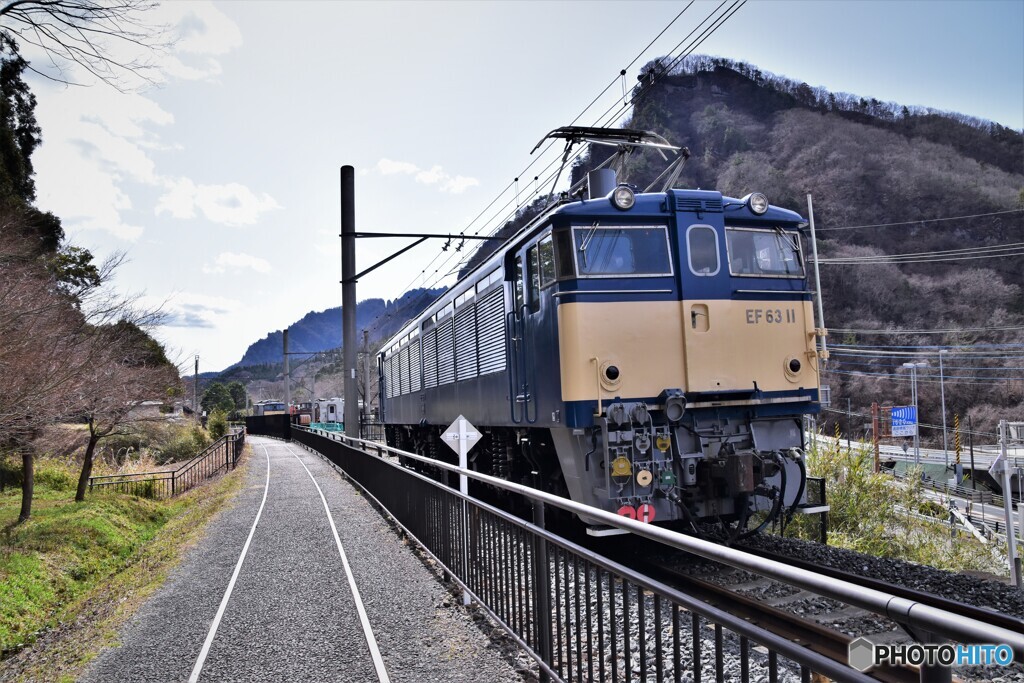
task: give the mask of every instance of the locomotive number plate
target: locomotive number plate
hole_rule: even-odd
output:
[[[754,309],[746,309],[746,323],[753,325],[765,323],[766,324],[779,324],[796,323],[798,319],[795,308],[758,308]]]

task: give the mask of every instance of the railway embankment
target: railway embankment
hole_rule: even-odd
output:
[[[33,517],[17,525],[21,499],[20,487],[7,486],[0,494],[0,681],[73,680],[102,647],[112,642],[117,629],[164,580],[188,547],[197,542],[209,522],[229,507],[244,479],[242,472],[220,477],[184,495],[168,500],[156,500],[115,493],[90,493],[83,504],[73,502],[79,472],[61,460],[41,459],[37,464]]]

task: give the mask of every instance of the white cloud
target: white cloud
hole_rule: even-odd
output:
[[[444,171],[441,166],[435,165],[428,170],[422,169],[410,162],[398,161],[383,158],[378,161],[376,167],[377,171],[383,175],[405,174],[414,176],[416,182],[427,185],[436,186],[440,191],[455,194],[460,194],[470,187],[476,186],[480,184],[477,179],[460,175],[454,177]]]
[[[377,169],[384,175],[390,175],[398,173],[413,174],[419,171],[418,167],[414,164],[407,162],[394,161],[384,158],[377,163]]]
[[[222,319],[241,310],[241,304],[236,300],[193,293],[176,293],[166,300],[160,301],[150,297],[144,297],[141,304],[158,306],[165,315],[162,327],[215,328]]]
[[[175,140],[163,141],[159,129],[173,125],[174,116],[141,91],[143,82],[124,77],[126,93],[98,83],[90,87],[62,88],[36,78],[33,84],[38,100],[36,115],[44,134],[44,142],[34,156],[39,206],[60,216],[68,231],[104,231],[122,240],[136,241],[145,228],[125,221],[124,212],[130,209],[148,210],[150,206],[132,207],[127,194],[130,182],[163,189],[155,212],[190,217],[200,214],[213,222],[230,225],[252,225],[263,212],[279,207],[274,199],[236,183],[198,185],[187,179],[170,177],[160,172],[153,154],[182,148]],[[137,46],[113,40],[102,46],[107,57],[125,63],[142,60],[152,66],[144,74],[157,85],[176,80],[212,80],[223,70],[216,58],[242,45],[240,28],[211,2],[163,3],[139,17],[146,25],[165,28],[163,39],[174,41],[168,47],[144,54]],[[61,65],[67,78],[76,83],[91,83],[90,76],[74,66]],[[38,55],[28,54],[34,65],[48,63]]]
[[[239,270],[248,268],[253,270],[258,273],[269,273],[272,269],[270,263],[264,259],[244,253],[222,252],[215,260],[214,264],[205,264],[202,271],[207,274],[217,274],[226,272],[229,268],[235,270]]]
[[[211,2],[200,3],[165,3],[162,7],[169,15],[168,20],[175,23],[176,35],[175,50],[182,53],[203,55],[208,54],[222,55],[242,46],[242,34],[237,25]]]
[[[267,193],[257,194],[241,184],[235,183],[220,185],[198,185],[188,178],[180,178],[166,182],[168,191],[160,197],[155,211],[157,215],[168,213],[178,219],[190,219],[196,217],[198,208],[206,219],[213,222],[231,226],[250,225],[256,222],[263,213],[282,207]]]

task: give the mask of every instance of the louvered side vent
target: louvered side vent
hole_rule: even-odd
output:
[[[683,212],[708,212],[719,213],[723,212],[723,204],[721,199],[705,199],[677,196],[676,199],[676,210]]]
[[[409,393],[409,348],[408,346],[399,351],[399,394],[404,395]]]
[[[505,367],[505,355],[506,351],[505,340],[504,309],[503,289],[500,287],[494,290],[479,302],[477,306],[478,327],[479,371],[480,375],[503,371]]]
[[[410,342],[409,352],[410,374],[410,392],[418,392],[421,387],[420,345],[420,339],[415,339]]]
[[[702,210],[702,204],[701,200],[676,196],[676,211],[694,212],[698,212]]]
[[[397,374],[398,359],[397,355],[392,355],[389,359],[388,390],[391,397],[394,397],[398,395],[398,372]]]
[[[453,336],[453,320],[450,318],[437,326],[438,385],[444,385],[455,381],[455,374]]]
[[[423,335],[423,346],[422,351],[423,357],[424,377],[423,379],[425,388],[432,388],[437,386],[437,333],[435,329],[428,332]]]
[[[476,339],[476,325],[475,306],[466,305],[455,313],[455,351],[457,374],[457,380],[469,379],[477,376],[478,370]]]

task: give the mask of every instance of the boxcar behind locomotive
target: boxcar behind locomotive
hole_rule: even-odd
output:
[[[721,521],[737,531],[747,527],[754,512],[762,524],[803,501],[804,480],[802,415],[817,412],[819,384],[815,326],[803,250],[805,221],[798,213],[770,205],[759,193],[735,200],[715,191],[670,189],[646,193],[616,182],[608,168],[590,174],[588,198],[566,196],[507,242],[384,345],[379,357],[382,416],[390,445],[435,457],[448,456],[438,436],[461,413],[484,434],[471,456],[472,469],[568,495],[573,500],[647,521]]]

